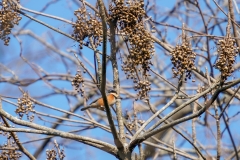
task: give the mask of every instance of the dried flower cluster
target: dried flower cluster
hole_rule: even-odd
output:
[[[190,46],[189,42],[186,41],[181,44],[183,45],[177,45],[174,49],[171,54],[172,55],[171,59],[173,66],[172,70],[175,77],[180,76],[181,76],[185,73],[186,73],[186,77],[185,80],[190,79],[191,79],[191,71],[195,68],[194,64],[196,55],[192,50],[190,47]]]
[[[200,86],[199,84],[197,91],[197,93],[201,93],[205,91],[207,87],[203,86]],[[204,94],[203,97],[205,99],[205,103],[207,101],[208,93],[206,94]]]
[[[93,41],[93,46],[94,44],[96,48],[102,41],[102,23],[101,23],[99,15],[97,13],[94,17],[91,13],[87,13],[87,11],[85,7],[82,7],[75,11],[74,10],[74,14],[77,18],[77,20],[73,26],[74,30],[74,32],[72,36],[79,42],[80,49],[82,49],[83,45],[88,45],[91,40]],[[87,43],[85,43],[82,41],[86,38],[88,38]]]
[[[29,112],[32,112],[34,107],[33,103],[30,98],[28,94],[29,93],[24,92],[22,97],[18,99],[18,106],[15,112],[20,116],[21,119],[24,115],[25,114],[27,115],[30,121],[34,120],[33,119],[33,117],[31,116],[29,116]]]
[[[46,155],[47,155],[46,159],[49,160],[56,160],[57,158],[57,152],[53,149],[49,150],[46,150]]]
[[[6,136],[5,135],[9,133],[2,130],[0,130],[0,135]],[[6,127],[6,124],[0,121],[0,125],[4,127]],[[2,120],[1,117],[0,120]]]
[[[129,122],[128,121],[127,126],[131,132],[135,127],[135,123],[133,122]]]
[[[223,39],[218,41],[218,50],[217,50],[219,55],[218,59],[215,65],[216,68],[219,69],[222,75],[223,80],[225,80],[231,75],[234,70],[233,65],[235,62],[235,58],[238,52],[238,47],[236,47],[236,43],[235,39],[229,38],[225,38]]]
[[[144,0],[135,0],[129,1],[125,3],[123,0],[114,1],[109,8],[110,14],[108,20],[110,21],[117,22],[117,26],[120,32],[124,36],[126,44],[129,45],[129,53],[126,58],[122,65],[122,70],[124,71],[128,78],[134,79],[135,86],[135,90],[139,90],[138,97],[142,99],[148,96],[148,93],[151,88],[148,79],[149,74],[148,73],[151,64],[151,59],[153,55],[154,51],[154,47],[153,43],[151,39],[151,35],[145,30],[143,19],[145,15],[144,4]]]
[[[80,75],[80,71],[77,71],[77,73],[72,81],[72,86],[74,86],[76,91],[81,93],[81,96],[83,96],[84,92],[84,80],[81,74]]]
[[[124,117],[127,121],[127,127],[128,127],[130,131],[136,130],[137,126],[136,128],[136,123],[141,126],[142,125],[146,122],[145,121],[137,118],[137,113],[135,110],[133,114],[129,113],[131,112],[126,111]]]
[[[135,81],[136,85],[135,83],[134,88],[135,92],[137,90],[139,90],[138,97],[139,95],[140,99],[142,99],[148,96],[147,94],[151,89],[151,83],[147,80],[143,80],[143,81],[141,80],[139,81]]]
[[[135,127],[136,127],[134,122],[135,120],[131,121],[130,120],[127,124],[127,126],[131,131],[135,129]],[[138,118],[137,122],[140,126],[144,124],[146,122],[143,120],[139,120]]]
[[[5,45],[9,45],[10,37],[8,36],[11,32],[11,31],[14,26],[14,25],[18,25],[21,18],[18,13],[17,11],[19,8],[14,4],[13,3],[11,4],[6,0],[2,0],[2,7],[0,11],[0,38],[3,40]],[[17,1],[18,3],[20,2],[18,1]]]
[[[22,157],[21,152],[16,151],[16,149],[11,149],[9,150],[3,150],[0,154],[0,160],[16,160],[20,159],[21,155]]]
[[[46,153],[47,158],[45,159],[50,160],[64,159],[65,155],[64,153],[64,149],[60,149],[57,143],[55,145],[55,149],[48,150],[47,148]],[[58,157],[60,158],[57,158]]]
[[[7,140],[7,142],[3,145],[1,145],[1,148],[5,148],[8,150],[2,150],[0,153],[0,160],[17,160],[22,156],[21,152],[17,152],[18,148],[15,142],[12,137],[12,135],[8,132],[0,132],[3,136],[6,136]],[[1,125],[6,127],[5,123],[1,123],[0,125]]]

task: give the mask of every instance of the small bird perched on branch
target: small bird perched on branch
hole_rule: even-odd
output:
[[[103,111],[105,110],[103,98],[101,97],[91,103],[89,106],[85,107],[84,107],[80,110],[83,111],[90,108],[95,108],[99,109]],[[108,103],[110,106],[116,103],[116,100],[118,96],[116,91],[114,90],[109,90],[108,92],[109,94],[107,96]]]

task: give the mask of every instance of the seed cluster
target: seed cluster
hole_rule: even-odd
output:
[[[133,122],[129,122],[128,121],[127,126],[131,132],[135,127],[135,123]]]
[[[0,160],[18,160],[22,155],[20,154],[22,153],[17,151],[14,149],[12,150],[3,150],[0,154]]]
[[[190,46],[189,42],[183,42],[182,45],[177,45],[174,49],[171,54],[172,55],[171,59],[173,66],[172,70],[175,77],[180,76],[181,76],[185,73],[186,73],[186,77],[185,80],[190,79],[191,79],[191,71],[195,68],[194,64],[196,55],[192,50],[190,47]]]
[[[147,94],[151,89],[151,83],[147,80],[143,81],[139,80],[141,81],[133,81],[135,82],[134,89],[135,91],[139,90],[139,94],[138,92],[137,96],[140,97],[140,99],[142,99],[148,96]]]
[[[96,48],[102,41],[102,23],[101,23],[99,15],[97,13],[94,17],[91,13],[87,13],[86,9],[87,8],[83,7],[75,11],[74,10],[74,14],[77,18],[77,20],[74,25],[73,23],[74,32],[72,36],[79,42],[80,49],[84,48],[83,47],[83,45],[88,45],[90,41],[91,38],[93,42],[93,44]],[[85,43],[82,41],[86,38],[88,38],[87,43]]]
[[[6,0],[2,0],[2,7],[0,11],[0,38],[4,41],[4,45],[9,45],[10,37],[8,36],[11,32],[11,31],[14,26],[14,25],[18,25],[21,18],[18,13],[17,11],[19,8],[14,4],[8,4],[10,3]],[[17,1],[19,4],[19,0]]]
[[[126,124],[130,131],[131,130],[132,131],[136,129],[136,121],[137,123],[137,124],[141,125],[140,126],[144,124],[145,122],[146,121],[137,118],[136,112],[134,112],[133,116],[130,112],[126,111],[124,117],[127,121],[127,124]]]
[[[29,93],[24,92],[22,97],[18,99],[18,106],[15,112],[20,116],[21,119],[25,113],[28,117],[30,121],[34,119],[31,118],[33,117],[28,115],[30,111],[31,112],[32,112],[34,107],[33,103],[30,98],[28,94]]]
[[[233,65],[235,62],[235,58],[238,52],[238,47],[236,47],[236,43],[235,39],[229,38],[225,38],[223,39],[218,41],[218,50],[217,50],[219,55],[218,59],[215,65],[216,68],[219,69],[222,75],[223,80],[225,80],[231,75],[234,70]]]
[[[18,148],[16,144],[15,140],[13,140],[12,135],[8,132],[0,132],[3,136],[6,136],[7,140],[7,141],[3,146],[2,144],[1,148],[13,148],[9,150],[2,150],[0,153],[0,160],[17,160],[22,156],[20,151],[19,153],[18,150],[17,152]],[[0,125],[7,127],[5,123],[0,123]],[[18,138],[17,140],[19,141]]]
[[[2,136],[7,135],[5,134],[8,133],[1,130],[0,131],[0,135],[4,135]],[[5,123],[1,122],[0,121],[0,125],[6,127]]]
[[[134,130],[136,126],[135,125],[135,120],[131,121],[130,120],[127,124],[127,128],[128,126],[129,130],[133,131]],[[146,122],[143,120],[139,120],[138,118],[137,122],[140,126],[144,124]]]
[[[46,159],[49,160],[56,160],[57,158],[57,152],[53,149],[51,150],[46,150],[46,157],[47,155]]]
[[[58,154],[59,159],[64,159],[65,155],[64,153],[64,149],[57,148],[55,149],[47,150],[49,149],[46,150],[47,160],[57,160],[58,159],[57,156]],[[55,151],[57,150],[60,152]]]
[[[80,72],[81,71],[77,71],[77,73],[72,81],[72,86],[74,86],[76,91],[81,93],[81,96],[83,96],[84,92],[84,80]]]
[[[110,15],[108,19],[110,21],[117,22],[117,26],[119,31],[124,35],[125,41],[129,49],[129,54],[125,58],[122,65],[122,69],[125,73],[128,78],[134,79],[135,86],[135,90],[139,90],[138,96],[141,99],[147,97],[151,85],[148,79],[149,74],[148,73],[151,64],[151,59],[153,55],[154,51],[154,47],[153,43],[151,39],[151,35],[145,30],[143,19],[145,15],[144,4],[144,0],[137,0],[127,1],[125,4],[123,0],[117,0],[112,3],[110,7],[109,6]]]

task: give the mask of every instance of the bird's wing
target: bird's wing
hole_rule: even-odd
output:
[[[95,99],[89,104],[90,105],[96,102],[100,97],[99,97]]]

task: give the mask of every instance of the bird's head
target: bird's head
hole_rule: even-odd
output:
[[[117,98],[118,96],[116,91],[114,90],[109,90],[108,93],[113,95],[113,96]]]

